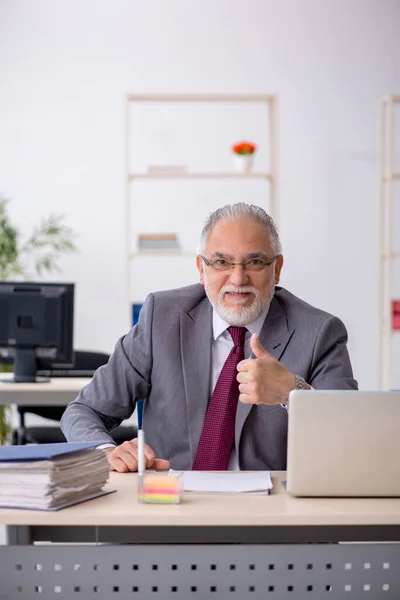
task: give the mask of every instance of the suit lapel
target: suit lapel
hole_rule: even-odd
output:
[[[206,297],[189,313],[181,311],[180,320],[180,337],[181,355],[187,410],[189,441],[192,460],[194,460],[208,406],[210,394],[210,387],[212,352],[212,307]]]
[[[262,346],[273,356],[278,360],[282,355],[294,332],[294,329],[290,330],[288,326],[286,314],[279,302],[273,297],[270,307],[259,337]],[[236,415],[235,436],[235,443],[237,456],[239,456],[238,448],[243,427],[246,420],[253,405],[249,404],[244,404],[239,401]],[[255,358],[252,353],[252,358]]]

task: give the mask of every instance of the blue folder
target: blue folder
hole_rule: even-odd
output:
[[[76,442],[66,443],[56,443],[32,445],[8,446],[0,446],[0,462],[21,461],[27,461],[50,460],[56,457],[67,454],[90,448],[95,448],[102,442]]]

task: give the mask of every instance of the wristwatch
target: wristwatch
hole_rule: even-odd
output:
[[[304,378],[296,374],[294,374],[295,378],[295,385],[293,389],[296,390],[301,390],[305,389],[306,385],[306,382]],[[288,392],[285,399],[285,403],[281,405],[281,406],[287,410],[289,405],[289,396],[290,392]]]

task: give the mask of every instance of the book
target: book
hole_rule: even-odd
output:
[[[141,241],[159,241],[163,240],[170,241],[177,241],[177,234],[161,233],[153,233],[151,234],[139,234],[138,238],[140,242]]]
[[[6,446],[0,447],[0,507],[42,510],[57,510],[113,492],[104,488],[109,476],[109,465],[106,453],[96,447],[99,442],[85,442],[83,443],[64,443],[18,446]]]
[[[148,168],[148,173],[154,175],[183,175],[187,173],[187,167],[184,165],[150,165]]]
[[[180,248],[179,243],[180,242],[171,240],[172,241],[164,240],[142,240],[144,241],[139,241],[139,248],[143,249],[146,248]]]
[[[139,234],[138,239],[138,246],[140,250],[147,249],[179,249],[180,246],[177,234],[162,233],[156,234]]]

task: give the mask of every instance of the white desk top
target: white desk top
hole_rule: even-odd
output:
[[[341,498],[329,499],[295,498],[284,491],[281,482],[286,476],[285,472],[273,472],[274,491],[271,496],[242,494],[234,495],[186,494],[181,505],[139,504],[137,500],[137,474],[121,474],[113,472],[110,477],[110,487],[117,489],[117,493],[106,496],[56,512],[48,512],[7,509],[0,509],[0,524],[9,525],[62,525],[111,526],[259,526],[322,525],[400,525],[400,499],[394,498]]]
[[[48,404],[57,405],[65,405],[76,397],[82,388],[91,381],[91,378],[55,378],[46,383],[8,383],[0,382],[0,404],[8,404],[17,403],[27,405],[27,404],[44,405]],[[4,380],[8,374],[2,374]]]

